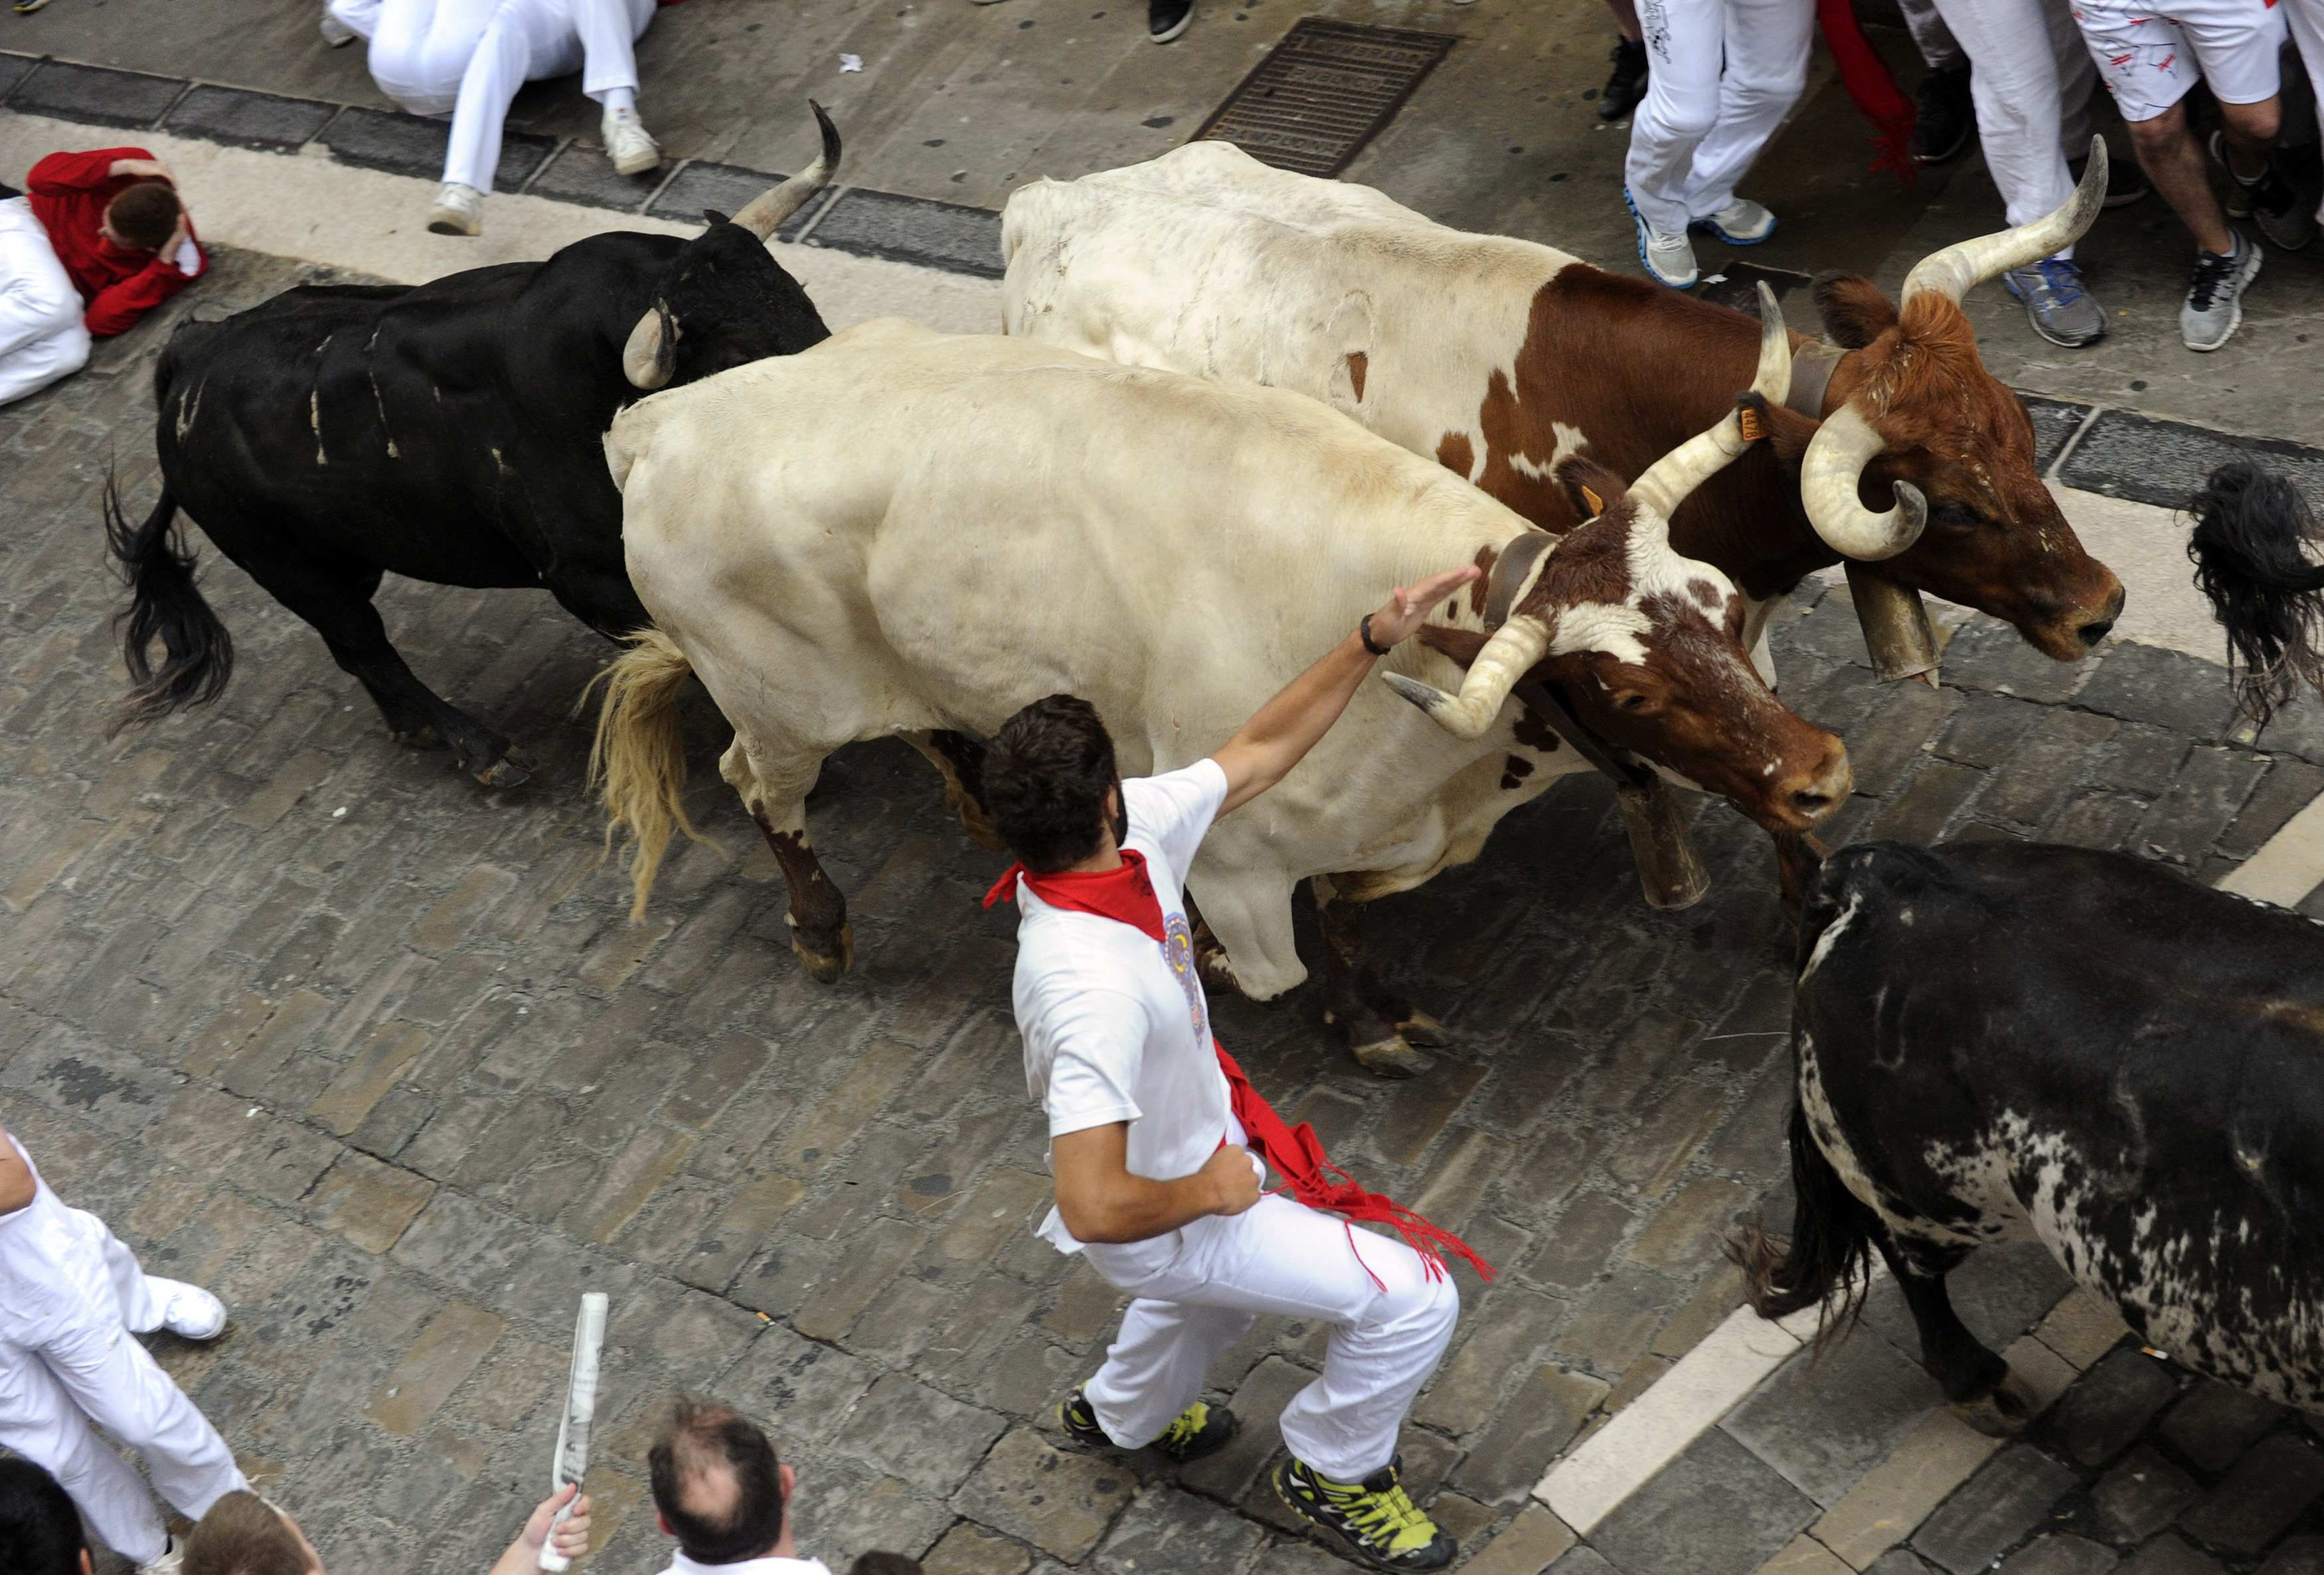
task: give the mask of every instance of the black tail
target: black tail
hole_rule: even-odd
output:
[[[2298,682],[2324,686],[2324,657],[2316,647],[2320,626],[2324,626],[2324,567],[2308,562],[2301,543],[2317,536],[2317,525],[2300,491],[2288,478],[2246,459],[2218,466],[2186,506],[2195,523],[2187,552],[2195,566],[2195,580],[2227,633],[2232,684],[2238,706],[2263,726],[2291,698]]]
[[[196,586],[193,555],[172,525],[177,505],[166,484],[155,507],[143,524],[133,530],[122,512],[115,477],[108,474],[102,503],[108,549],[134,600],[119,617],[124,660],[133,686],[115,714],[109,732],[147,723],[176,711],[208,704],[217,698],[231,677],[234,653],[230,635]],[[158,637],[167,658],[157,669],[149,659],[149,646]]]
[[[1797,1211],[1790,1241],[1779,1246],[1757,1220],[1726,1242],[1726,1254],[1746,1272],[1746,1297],[1757,1314],[1772,1321],[1821,1304],[1817,1347],[1860,1319],[1868,1281],[1877,1217],[1848,1190],[1816,1143],[1803,1109],[1795,1097],[1790,1119],[1789,1141]]]

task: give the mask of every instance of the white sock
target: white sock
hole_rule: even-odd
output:
[[[635,90],[628,88],[613,88],[605,90],[602,100],[604,110],[609,113],[635,112]]]

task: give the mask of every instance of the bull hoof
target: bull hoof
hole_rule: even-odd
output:
[[[1452,1036],[1441,1022],[1425,1013],[1415,1010],[1397,1024],[1399,1035],[1408,1045],[1428,1048],[1441,1048],[1452,1043]]]
[[[844,924],[838,932],[835,948],[827,953],[818,952],[808,945],[795,929],[791,935],[791,949],[816,982],[825,984],[834,983],[853,966],[853,937],[852,924]]]
[[[1411,1047],[1403,1036],[1399,1035],[1367,1045],[1354,1046],[1351,1051],[1359,1063],[1378,1076],[1398,1079],[1416,1077],[1428,1071],[1434,1064],[1432,1059]]]
[[[2014,1371],[2002,1383],[1984,1396],[1953,1404],[1950,1409],[1977,1432],[1990,1437],[2007,1439],[2019,1435],[2035,1416],[2035,1405]]]
[[[512,750],[484,769],[474,772],[475,778],[485,788],[498,789],[516,787],[529,780],[533,774],[531,767],[524,761]]]

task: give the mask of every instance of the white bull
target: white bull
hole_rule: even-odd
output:
[[[1125,775],[1172,769],[1208,753],[1396,585],[1499,554],[1530,527],[1484,494],[1305,398],[1101,363],[1053,348],[878,321],[847,330],[803,355],[766,360],[641,401],[614,420],[605,447],[623,502],[627,568],[656,625],[613,668],[596,751],[613,824],[633,834],[639,907],[681,812],[684,759],[669,707],[687,672],[697,674],[736,731],[721,769],[768,836],[790,883],[794,949],[820,977],[834,977],[850,960],[844,907],[808,847],[804,803],[825,755],[851,741],[956,729],[988,735],[1024,703],[1062,690],[1090,699],[1112,732]],[[1719,571],[1668,549],[1666,511],[1742,447],[1733,416],[1622,494],[1617,483],[1604,515],[1515,576],[1504,622],[1485,629],[1482,594],[1463,594],[1383,665],[1418,705],[1367,685],[1341,723],[1279,787],[1211,834],[1188,883],[1241,989],[1265,999],[1305,979],[1293,935],[1293,887],[1319,875],[1358,901],[1402,890],[1477,854],[1499,817],[1581,762],[1507,697],[1523,677],[1603,686],[1632,725],[1621,743],[1723,793],[1765,825],[1802,830],[1845,797],[1849,769],[1838,741],[1782,709],[1736,645],[1740,601]],[[1409,1071],[1416,1062],[1392,1028],[1366,1046],[1368,1065]],[[1782,376],[1780,335],[1762,381]]]

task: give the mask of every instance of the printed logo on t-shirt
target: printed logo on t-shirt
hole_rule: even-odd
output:
[[[1193,1026],[1198,1043],[1206,1036],[1204,999],[1194,961],[1190,928],[1182,912],[1170,912],[1166,916],[1165,936],[1161,944],[1164,961],[1187,998]]]

